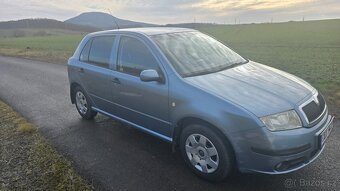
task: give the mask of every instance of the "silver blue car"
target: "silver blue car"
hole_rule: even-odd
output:
[[[93,119],[98,112],[123,122],[172,144],[174,150],[179,150],[190,169],[199,176],[212,181],[221,181],[236,170],[243,172],[257,172],[269,174],[281,174],[291,172],[302,168],[316,159],[324,149],[326,140],[333,126],[333,117],[328,113],[328,109],[322,94],[302,79],[277,69],[245,59],[222,43],[209,36],[192,29],[172,28],[137,28],[131,29],[113,30],[93,33],[86,35],[68,62],[71,101],[75,104],[80,115],[86,119]]]

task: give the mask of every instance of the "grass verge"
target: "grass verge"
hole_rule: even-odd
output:
[[[0,190],[93,190],[93,187],[90,185],[77,174],[72,167],[71,162],[67,160],[55,150],[39,132],[34,125],[25,120],[25,119],[15,112],[7,105],[0,101]]]
[[[70,58],[71,57],[73,53],[71,52],[58,52],[46,50],[32,49],[34,48],[29,49],[21,48],[0,48],[0,54],[4,56],[8,56],[15,57],[23,58],[46,62],[60,64],[66,64],[69,57]]]

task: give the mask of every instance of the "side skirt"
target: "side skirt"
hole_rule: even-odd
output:
[[[144,127],[131,122],[124,119],[111,114],[99,109],[95,107],[92,107],[92,109],[98,112],[108,116],[119,121],[126,123],[136,128],[149,134],[159,138],[167,142],[172,143],[173,139],[164,135],[163,135],[151,130]]]

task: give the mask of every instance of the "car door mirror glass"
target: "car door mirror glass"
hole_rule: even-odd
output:
[[[140,77],[141,81],[149,82],[152,81],[160,81],[161,78],[157,71],[152,69],[147,69],[149,70],[144,70],[140,73]]]

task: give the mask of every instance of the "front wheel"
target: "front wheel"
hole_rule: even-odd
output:
[[[180,148],[182,156],[187,164],[193,172],[202,178],[212,181],[222,181],[232,172],[234,163],[234,158],[233,154],[232,149],[228,141],[224,140],[209,126],[197,124],[186,126],[183,130],[180,137]]]
[[[78,86],[74,90],[73,96],[74,96],[75,103],[78,113],[85,119],[90,120],[94,118],[97,114],[97,112],[91,109],[91,103],[89,99],[85,92],[82,88]]]

